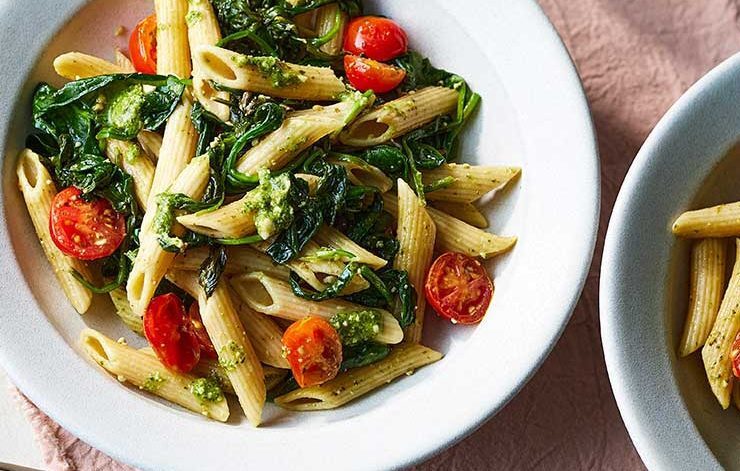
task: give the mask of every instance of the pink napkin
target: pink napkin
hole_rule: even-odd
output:
[[[541,369],[517,397],[499,414],[466,439],[414,469],[418,471],[505,469],[644,469],[622,423],[610,389],[600,343],[598,313],[598,278],[604,234],[613,203],[626,171],[648,133],[671,104],[697,79],[722,60],[740,49],[740,0],[539,0],[562,36],[577,64],[586,88],[599,138],[602,168],[602,213],[599,242],[584,293],[562,338]],[[35,429],[49,470],[129,470],[71,435],[41,412],[21,395],[16,395]]]

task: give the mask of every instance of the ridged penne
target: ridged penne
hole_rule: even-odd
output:
[[[155,171],[154,165],[138,144],[130,141],[124,141],[116,139],[108,139],[106,143],[105,153],[110,160],[132,177],[136,197],[138,202],[141,207],[146,209],[148,204],[150,192]]]
[[[54,61],[53,65],[55,72],[62,77],[71,80],[111,74],[127,73],[128,71],[118,65],[94,56],[78,52],[70,52],[59,55]]]
[[[691,253],[690,282],[690,294],[688,311],[679,350],[681,356],[689,355],[703,346],[715,321],[722,297],[724,287],[727,252],[727,244],[725,239],[702,239],[694,242]]]
[[[63,254],[52,241],[49,226],[49,220],[53,199],[57,192],[51,176],[41,162],[38,155],[29,149],[24,149],[19,156],[17,166],[17,173],[19,189],[22,193],[35,230],[45,254],[66,296],[76,311],[81,314],[85,313],[90,306],[92,299],[92,293],[75,279],[71,271],[78,271],[87,281],[92,279],[91,272],[83,262]]]
[[[271,57],[252,57],[214,46],[199,46],[193,56],[197,69],[203,73],[203,78],[233,89],[249,91],[282,98],[315,101],[336,101],[346,90],[344,83],[337,77],[332,69],[327,67],[302,66],[281,61]]]
[[[186,17],[188,10],[188,0],[154,0],[157,23],[157,73],[161,75],[172,75],[182,78],[189,78],[191,74],[191,63],[188,39],[188,32],[186,22]]]
[[[344,144],[355,147],[367,147],[377,145],[403,135],[430,122],[439,116],[452,113],[457,109],[458,99],[458,92],[450,88],[434,86],[422,89],[386,103],[375,109],[361,116],[356,120],[345,130],[339,134],[339,140]]]
[[[134,332],[140,335],[144,335],[143,326],[143,316],[139,314],[134,313],[129,302],[125,289],[119,287],[109,292],[109,295],[113,304],[117,315],[126,326]]]
[[[345,27],[349,16],[341,10],[338,3],[333,3],[316,9],[315,26],[316,36],[320,37],[334,32],[333,37],[327,42],[319,47],[320,51],[331,56],[336,56],[341,53],[343,44]]]
[[[163,141],[163,139],[161,135],[155,132],[143,130],[137,134],[137,141],[153,162],[157,162],[159,157]]]
[[[369,186],[377,188],[382,192],[388,192],[393,186],[393,181],[388,177],[378,168],[358,159],[351,161],[336,159],[329,159],[331,163],[341,166],[346,170],[348,178],[353,184],[360,186]]]
[[[275,403],[279,406],[289,410],[300,411],[323,410],[336,408],[358,398],[367,393],[384,385],[401,376],[410,374],[418,368],[437,361],[442,358],[442,354],[419,344],[405,343],[393,348],[387,357],[373,364],[341,373],[335,378],[321,385],[298,389],[276,398]]]
[[[721,405],[725,409],[729,407],[730,397],[734,379],[732,371],[732,356],[731,347],[740,328],[740,240],[736,239],[736,259],[730,281],[723,298],[716,319],[702,350],[702,356],[708,380],[712,390]]]
[[[688,211],[680,215],[674,223],[672,229],[674,234],[681,237],[694,238],[712,238],[740,236],[740,202],[735,202],[697,210]]]
[[[343,250],[350,253],[355,256],[347,261],[352,261],[368,265],[375,270],[384,267],[387,263],[387,261],[375,255],[357,244],[344,234],[330,226],[323,224],[320,228],[313,240],[322,247],[326,247]]]
[[[148,204],[150,209],[146,212],[139,237],[140,245],[138,252],[129,276],[126,289],[133,311],[138,314],[142,314],[146,308],[160,282],[167,272],[175,256],[174,253],[164,251],[158,242],[158,234],[154,232],[153,223],[157,211],[156,202]],[[173,193],[182,193],[199,200],[203,195],[208,182],[210,172],[209,159],[206,154],[191,161],[180,174],[168,190]],[[174,234],[182,235],[184,229],[176,225],[171,229]]]
[[[260,424],[262,411],[266,398],[266,390],[263,370],[256,352],[240,320],[235,308],[227,285],[223,279],[219,281],[209,298],[198,283],[195,272],[170,272],[168,279],[191,294],[197,299],[203,324],[218,354],[219,365],[223,368],[248,420],[256,427]]]
[[[213,401],[201,400],[191,392],[191,386],[198,378],[192,375],[177,373],[168,369],[153,355],[139,351],[122,343],[117,342],[90,328],[83,330],[80,337],[82,347],[92,360],[117,377],[120,382],[129,382],[141,389],[161,397],[188,409],[219,421],[225,422],[229,416],[228,403],[222,395],[219,400]]]
[[[260,271],[277,278],[287,280],[291,271],[287,266],[275,264],[269,256],[248,246],[235,246],[227,248],[227,263],[225,269],[225,273],[230,275],[256,271]],[[206,246],[189,249],[176,257],[171,268],[175,270],[195,271],[199,270],[202,264],[209,255],[209,250]]]
[[[193,373],[202,377],[211,377],[215,375],[221,383],[223,391],[234,396],[235,392],[225,371],[216,360],[206,359],[202,358],[193,370]],[[289,373],[289,370],[262,365],[265,385],[268,391],[284,380]],[[149,349],[152,355],[155,353]]]
[[[489,225],[487,218],[483,215],[477,207],[471,203],[460,203],[441,201],[429,201],[432,207],[456,218],[466,223],[478,228],[483,229],[487,228]]]
[[[288,283],[258,272],[247,274],[236,276],[231,279],[231,285],[238,296],[256,311],[273,316],[294,321],[299,320],[307,316],[316,316],[328,319],[340,312],[363,310],[367,308],[337,298],[324,301],[316,302],[303,299],[294,295]],[[403,338],[403,333],[397,321],[390,312],[380,309],[375,309],[382,314],[381,329],[375,340],[379,342],[392,344],[399,343]]]
[[[394,269],[407,271],[410,282],[416,291],[415,322],[406,328],[404,337],[408,342],[417,343],[421,341],[426,301],[423,288],[426,272],[431,264],[435,243],[436,228],[434,222],[427,212],[422,202],[404,180],[398,178],[398,223],[397,238],[399,242],[399,249],[394,262]]]
[[[436,169],[422,171],[422,179],[424,184],[429,184],[447,177],[454,177],[454,182],[444,188],[426,193],[425,198],[430,201],[436,201],[470,203],[490,192],[501,188],[522,172],[519,167],[490,166],[483,166],[464,164],[451,164],[443,165]]]

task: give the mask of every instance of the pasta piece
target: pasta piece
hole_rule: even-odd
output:
[[[248,246],[237,246],[227,248],[227,263],[225,269],[225,273],[231,275],[254,271],[260,271],[277,278],[287,280],[289,276],[290,272],[289,268],[283,265],[275,264],[270,257]],[[197,271],[208,256],[210,250],[206,247],[199,247],[190,249],[176,257],[172,265],[172,270]]]
[[[431,206],[449,215],[453,215],[458,219],[466,223],[481,229],[486,229],[489,225],[487,218],[482,214],[476,206],[471,203],[459,203],[440,201],[430,201]]]
[[[247,418],[253,426],[260,425],[262,411],[266,398],[266,390],[263,370],[256,353],[237,314],[227,286],[223,279],[217,284],[212,295],[208,298],[198,283],[194,272],[171,272],[167,277],[174,283],[187,291],[197,299],[203,324],[218,354],[220,366],[224,369],[244,411]]]
[[[144,151],[145,151],[152,161],[156,162],[158,160],[162,145],[163,139],[161,135],[155,132],[143,130],[137,134],[137,141]]]
[[[201,400],[191,392],[191,386],[197,378],[191,375],[178,373],[168,369],[154,356],[137,350],[122,343],[117,342],[94,330],[87,328],[82,331],[80,339],[82,346],[86,352],[95,362],[114,375],[122,382],[129,382],[141,389],[161,397],[188,409],[219,421],[225,422],[229,416],[228,404],[224,397],[216,401]]]
[[[94,56],[78,52],[69,52],[56,57],[53,63],[54,69],[58,75],[70,80],[74,80],[103,75],[127,73],[127,70],[118,65]]]
[[[172,75],[182,78],[189,78],[191,74],[191,65],[187,27],[185,19],[188,11],[188,0],[154,0],[155,11],[157,19],[157,73],[161,75]]]
[[[357,160],[349,161],[338,159],[330,159],[331,163],[342,166],[346,170],[348,178],[353,184],[360,186],[369,186],[377,188],[382,192],[388,192],[393,186],[393,181],[388,177],[378,168],[358,159]]]
[[[736,259],[730,281],[721,303],[716,319],[702,350],[702,356],[708,380],[713,392],[724,409],[728,408],[734,379],[732,371],[732,360],[731,347],[740,328],[740,239],[736,239]]]
[[[430,122],[439,116],[452,113],[457,109],[458,101],[458,92],[452,89],[444,87],[427,87],[392,101],[388,102],[360,117],[339,135],[339,140],[344,144],[355,147],[367,147],[377,145],[403,135]]]
[[[679,350],[680,356],[686,356],[699,349],[704,345],[715,320],[722,299],[725,277],[727,250],[726,241],[721,239],[702,239],[693,243],[691,255],[691,266],[689,307]]]
[[[187,19],[189,45],[192,55],[199,46],[206,45],[214,45],[222,39],[219,23],[209,0],[189,0]],[[199,69],[199,63],[192,56],[193,70],[193,91],[194,95],[203,107],[225,122],[230,120],[230,108],[217,100],[229,101],[229,93],[216,91],[209,81],[205,79]]]
[[[348,261],[353,261],[367,265],[376,270],[383,267],[388,263],[385,260],[375,255],[357,244],[344,234],[330,226],[323,224],[313,239],[321,246],[344,250],[355,256]]]
[[[331,56],[338,56],[342,51],[344,36],[344,32],[348,19],[348,15],[342,11],[337,3],[333,3],[316,9],[315,26],[316,35],[319,37],[335,32],[333,37],[326,43],[320,47],[320,51]]]
[[[736,202],[692,211],[688,211],[680,215],[674,223],[672,229],[674,234],[681,237],[694,238],[712,238],[740,236],[740,202]]]
[[[201,359],[192,372],[202,377],[209,377],[216,376],[219,380],[224,391],[229,394],[236,395],[225,370],[220,365],[217,360],[213,360],[205,358]],[[284,380],[289,373],[289,371],[285,369],[262,365],[266,389],[270,390]],[[150,349],[148,349],[153,356],[154,352]]]
[[[223,239],[242,238],[256,233],[255,218],[255,213],[246,209],[245,205],[249,192],[243,198],[223,206],[215,210],[198,212],[190,214],[182,215],[177,218],[178,222],[188,229],[196,233],[203,234],[213,238]]]
[[[329,319],[339,312],[354,311],[362,310],[367,308],[337,298],[319,302],[305,300],[294,295],[288,283],[268,276],[259,272],[236,276],[231,279],[231,285],[235,292],[253,309],[264,314],[294,321],[299,320],[307,316],[316,316]],[[375,340],[379,342],[391,344],[399,343],[403,338],[403,333],[397,321],[390,312],[380,309],[375,309],[382,314],[381,329]]]
[[[437,169],[422,171],[422,179],[425,184],[430,184],[443,178],[452,177],[456,180],[447,187],[424,194],[428,201],[437,201],[467,203],[473,202],[489,192],[500,189],[521,173],[521,169],[517,167],[489,166],[481,166],[465,164],[445,164]]]
[[[115,139],[108,139],[106,143],[106,154],[110,160],[132,177],[136,197],[139,204],[142,208],[147,208],[150,192],[155,171],[155,167],[141,148],[134,142]]]
[[[278,170],[285,166],[302,152],[324,137],[338,132],[362,110],[365,106],[369,106],[372,100],[360,94],[356,94],[335,105],[323,107],[317,106],[307,111],[294,112],[287,117],[279,128],[262,139],[258,144],[247,151],[236,163],[237,170],[245,174],[254,175],[260,169]]]
[[[131,73],[136,72],[135,68],[132,62],[120,49],[116,48],[115,53],[115,61],[116,65],[125,71],[125,73]]]
[[[19,188],[22,193],[30,216],[41,245],[66,296],[76,311],[81,314],[87,312],[92,300],[92,293],[75,279],[71,272],[75,270],[88,280],[92,279],[89,269],[83,262],[63,254],[52,241],[49,226],[49,220],[53,199],[57,192],[51,176],[41,162],[38,155],[29,149],[25,149],[20,153],[17,165],[17,172]]]
[[[436,240],[436,249],[441,252],[457,252],[473,256],[478,256],[484,258],[490,258],[508,251],[515,245],[517,237],[503,237],[480,230],[458,219],[428,206],[427,211],[437,227]],[[383,195],[384,209],[394,215],[398,216],[398,202],[392,194],[388,193]]]
[[[143,316],[134,313],[129,303],[126,291],[122,288],[119,287],[109,292],[110,297],[116,311],[116,313],[125,325],[134,332],[140,335],[144,335],[143,326]]]
[[[334,409],[360,397],[367,393],[384,385],[401,376],[411,374],[414,370],[437,361],[442,358],[442,354],[419,344],[404,343],[393,348],[387,357],[373,364],[341,373],[335,378],[321,385],[298,389],[276,398],[274,403],[286,409],[296,411],[304,411]]]
[[[394,262],[394,269],[405,270],[408,274],[409,279],[416,292],[415,321],[405,329],[404,337],[408,342],[417,343],[421,340],[422,334],[426,300],[423,288],[425,275],[431,263],[434,249],[436,229],[435,224],[425,209],[423,203],[405,181],[398,179],[398,223],[397,238],[399,242],[399,249]]]
[[[126,289],[133,311],[138,314],[143,314],[161,280],[165,275],[175,257],[174,253],[164,251],[158,242],[158,234],[154,233],[153,222],[157,214],[156,203],[152,204],[150,199],[150,210],[146,212],[139,236],[140,246],[129,276]],[[210,173],[209,157],[204,155],[193,160],[181,173],[170,187],[170,191],[174,193],[182,193],[199,200],[204,194]],[[182,236],[183,228],[175,225],[171,232]]]
[[[332,69],[328,67],[303,66],[284,62],[272,57],[252,57],[214,46],[199,46],[193,56],[197,70],[202,71],[203,78],[233,89],[249,91],[282,98],[312,101],[336,101],[346,90],[344,83],[337,77]]]

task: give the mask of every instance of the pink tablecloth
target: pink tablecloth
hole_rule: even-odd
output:
[[[466,440],[414,469],[420,471],[506,469],[639,469],[643,467],[623,426],[610,389],[600,343],[598,313],[598,275],[603,237],[614,200],[626,171],[647,134],[671,104],[696,80],[720,61],[740,49],[740,0],[539,0],[562,36],[578,66],[590,100],[600,143],[603,185],[602,212],[599,243],[584,294],[564,335],[549,358],[528,385],[503,411]],[[120,470],[124,468],[70,435],[21,398],[37,431],[48,467],[53,470]]]

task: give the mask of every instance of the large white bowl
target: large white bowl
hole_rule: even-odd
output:
[[[413,46],[431,57],[434,63],[461,73],[484,98],[482,109],[464,137],[464,156],[468,161],[520,165],[524,176],[485,209],[493,213],[492,230],[521,237],[514,251],[492,264],[496,279],[496,292],[490,313],[478,328],[452,327],[431,316],[424,341],[447,354],[443,360],[337,411],[291,415],[269,406],[263,427],[254,430],[235,413],[230,424],[215,423],[130,390],[89,362],[75,343],[80,330],[88,324],[115,336],[125,333],[107,311],[105,298],[85,317],[77,316],[63,299],[43,257],[16,189],[13,164],[29,127],[30,94],[38,80],[54,80],[50,62],[60,51],[79,50],[111,57],[113,42],[125,47],[125,39],[112,36],[118,24],[130,26],[152,8],[149,0],[39,1],[0,3],[0,71],[2,79],[0,138],[4,145],[2,216],[0,235],[0,360],[18,386],[43,410],[82,439],[121,460],[146,469],[309,469],[388,469],[412,464],[462,438],[503,406],[519,390],[545,358],[564,327],[580,293],[592,256],[599,204],[599,177],[597,152],[588,108],[576,73],[557,35],[534,1],[487,0],[460,3],[425,0],[371,2],[371,9],[395,18],[407,28]]]
[[[607,234],[601,272],[601,331],[609,376],[622,416],[637,449],[650,469],[740,469],[740,416],[736,410],[722,411],[709,388],[698,353],[684,359],[677,358],[677,351],[687,307],[689,241],[676,239],[670,231],[676,217],[685,210],[740,200],[740,149],[737,145],[740,133],[740,58],[739,54],[727,60],[695,84],[664,116],[645,142],[628,173],[614,208]]]

